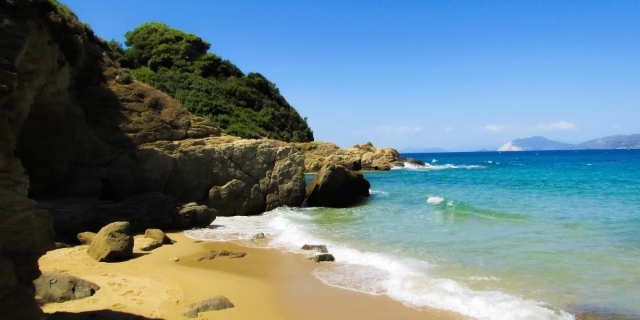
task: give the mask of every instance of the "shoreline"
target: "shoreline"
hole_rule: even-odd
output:
[[[310,273],[320,265],[299,254],[282,252],[276,249],[244,247],[230,242],[195,242],[181,231],[166,234],[178,242],[172,245],[166,245],[149,252],[134,251],[134,259],[116,263],[100,263],[90,258],[86,253],[87,245],[50,251],[39,260],[41,271],[62,271],[98,284],[101,288],[92,297],[61,303],[51,303],[41,306],[45,313],[62,312],[83,313],[74,315],[74,319],[105,319],[115,317],[109,310],[123,312],[121,319],[137,318],[133,315],[149,318],[180,319],[188,309],[188,305],[217,295],[226,296],[236,307],[228,309],[200,313],[198,319],[324,319],[328,318],[371,319],[468,319],[456,313],[434,309],[416,310],[383,295],[374,295],[336,287],[325,284]],[[235,259],[219,258],[212,260],[196,261],[211,250],[222,250],[246,252],[247,256]],[[177,263],[171,258],[180,258]]]

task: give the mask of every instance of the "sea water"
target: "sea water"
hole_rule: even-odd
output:
[[[386,295],[414,308],[429,307],[450,310],[478,319],[571,319],[575,313],[584,312],[623,315],[630,318],[640,318],[640,150],[499,152],[420,154],[403,155],[425,161],[425,166],[409,165],[386,172],[371,172],[363,174],[371,184],[371,197],[362,205],[344,209],[316,208],[279,208],[256,217],[219,217],[214,223],[219,228],[187,231],[188,236],[199,239],[233,241],[243,245],[271,247],[309,255],[313,254],[299,249],[303,244],[326,244],[337,262],[320,264],[313,274],[326,284],[377,295]],[[251,237],[258,232],[264,232],[268,240],[250,241]]]

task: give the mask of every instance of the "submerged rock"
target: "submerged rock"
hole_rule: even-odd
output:
[[[113,262],[126,260],[132,257],[133,251],[134,240],[131,234],[129,222],[114,222],[102,228],[93,240],[87,252],[90,257],[100,262]]]
[[[45,303],[58,302],[62,302],[70,300],[82,299],[93,295],[101,288],[94,283],[64,273],[56,272],[44,272],[40,277],[33,282],[36,290],[36,295],[40,301]]]
[[[328,249],[327,249],[326,245],[312,245],[306,244],[301,247],[302,250],[314,250],[323,253],[328,253]]]
[[[197,318],[199,312],[214,310],[221,310],[234,307],[233,303],[230,302],[226,297],[219,295],[190,305],[190,310],[184,313],[184,316],[188,318]]]
[[[252,240],[260,240],[266,238],[264,234],[264,233],[261,232],[256,234],[252,237]]]
[[[330,164],[322,168],[316,175],[313,180],[306,188],[306,201],[309,207],[335,207],[339,208],[346,207],[357,203],[366,197],[370,196],[369,191],[370,185],[361,173],[348,170],[342,166]]]

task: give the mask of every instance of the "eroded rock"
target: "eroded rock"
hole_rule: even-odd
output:
[[[131,234],[129,222],[114,222],[102,228],[97,234],[89,247],[87,252],[90,257],[100,262],[114,262],[126,260],[132,257],[133,251],[134,240]]]
[[[354,171],[385,171],[397,166],[402,167],[405,160],[395,149],[389,148],[375,148],[370,142],[343,149],[332,143],[322,142],[309,142],[305,143],[292,143],[293,146],[302,153],[305,158],[305,172],[317,172],[323,167],[330,164],[339,165]]]
[[[36,295],[43,303],[62,302],[71,300],[82,299],[93,295],[101,288],[96,284],[74,276],[59,272],[44,272],[40,277],[33,282],[36,289]]]

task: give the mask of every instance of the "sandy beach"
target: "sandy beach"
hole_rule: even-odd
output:
[[[226,296],[236,307],[229,309],[199,313],[199,319],[464,319],[456,314],[437,310],[415,310],[385,296],[376,296],[329,286],[316,279],[311,273],[319,265],[302,256],[270,249],[260,249],[243,247],[227,242],[195,242],[181,232],[167,233],[176,243],[172,245],[166,245],[149,252],[136,251],[132,260],[116,263],[100,263],[90,258],[86,253],[87,245],[50,251],[39,260],[41,271],[61,271],[94,282],[102,288],[93,296],[85,299],[44,305],[43,310],[54,318],[91,319],[185,319],[183,313],[187,311],[190,304],[218,295]],[[198,258],[212,250],[222,250],[247,252],[244,258],[219,258],[198,262]],[[173,258],[180,259],[174,263]]]

